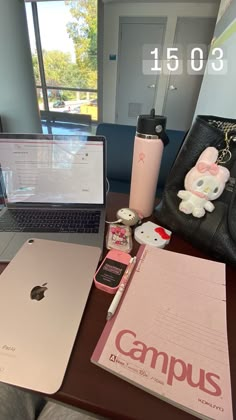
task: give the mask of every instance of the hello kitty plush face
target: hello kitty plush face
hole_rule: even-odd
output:
[[[184,185],[186,190],[179,190],[178,195],[182,200],[179,206],[179,210],[187,214],[191,214],[196,217],[201,217],[205,214],[205,210],[212,212],[215,208],[211,201],[217,199],[222,193],[225,187],[225,183],[228,181],[230,174],[227,168],[224,167],[215,163],[218,157],[218,150],[213,147],[207,147],[200,156],[196,164],[186,175]]]
[[[171,231],[168,230],[154,223],[149,221],[149,222],[144,223],[136,228],[134,233],[135,239],[138,243],[142,244],[146,244],[160,248],[164,248],[166,244],[168,244],[170,240],[171,236]]]

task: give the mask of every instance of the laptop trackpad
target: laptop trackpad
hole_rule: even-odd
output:
[[[9,232],[1,232],[0,251],[0,262],[9,262],[14,257],[21,247],[31,236],[29,233]]]

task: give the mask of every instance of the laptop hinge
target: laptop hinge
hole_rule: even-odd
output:
[[[56,209],[60,210],[79,209],[103,209],[105,205],[103,204],[55,204],[45,203],[47,204],[41,203],[31,203],[27,202],[29,203],[7,203],[6,206],[9,209],[27,209],[31,208],[34,209],[45,209],[50,210],[50,209],[54,210]]]

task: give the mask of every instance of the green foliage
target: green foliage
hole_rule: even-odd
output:
[[[97,88],[97,0],[65,0],[65,4],[69,6],[72,19],[72,21],[67,24],[67,30],[70,37],[73,41],[75,48],[76,61],[80,76],[80,88]]]
[[[74,44],[76,60],[76,63],[72,63],[71,54],[56,50],[50,51],[43,50],[43,57],[46,80],[47,85],[58,87],[58,90],[51,90],[51,98],[59,97],[65,100],[74,99],[76,95],[74,92],[64,91],[60,91],[60,86],[66,87],[89,88],[97,89],[97,0],[65,0],[65,4],[69,7],[72,21],[67,23],[67,31]],[[41,84],[37,54],[36,51],[32,56],[36,84]]]
[[[69,87],[78,87],[80,83],[80,77],[78,72],[78,68],[76,64],[72,62],[71,57],[69,53],[65,53],[61,51],[54,50],[52,51],[43,51],[43,55],[44,65],[45,70],[46,82],[48,86],[58,86],[58,90],[51,90],[51,98],[59,97],[65,100],[74,99],[76,95],[75,92],[60,91],[60,86]],[[37,55],[35,53],[32,57],[35,77],[37,84],[40,84],[39,71]]]
[[[34,72],[35,80],[36,84],[41,84],[40,79],[39,67],[37,54],[35,53],[36,54],[32,54],[32,59]]]
[[[70,53],[66,53],[61,51],[53,50],[55,51],[43,51],[43,57],[45,69],[45,73],[47,85],[59,86],[63,86],[78,87],[79,81],[79,76],[78,69],[76,64],[72,62],[71,58]]]

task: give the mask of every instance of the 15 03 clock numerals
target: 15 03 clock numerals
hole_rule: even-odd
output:
[[[195,46],[189,47],[185,53],[182,48],[176,47],[168,47],[164,50],[160,47],[145,46],[143,57],[143,74],[168,74],[172,73],[180,75],[187,71],[188,74],[202,74],[206,71],[210,74],[226,74],[227,70],[227,60],[225,59],[223,50],[219,47],[212,48],[208,56],[207,46]]]

